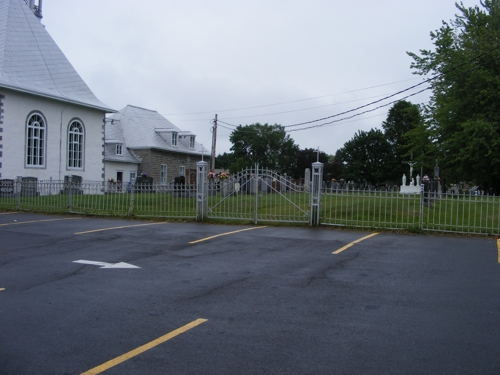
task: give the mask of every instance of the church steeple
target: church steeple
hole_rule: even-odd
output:
[[[25,0],[26,3],[33,12],[38,19],[40,20],[43,18],[42,13],[42,0]]]
[[[75,104],[108,112],[109,107],[97,99],[64,54],[57,45],[37,16],[33,17],[33,13],[41,12],[41,0],[0,0],[0,91],[7,89]],[[30,5],[36,8],[30,8]]]

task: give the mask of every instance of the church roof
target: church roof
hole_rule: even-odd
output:
[[[106,138],[109,142],[112,140],[123,140],[127,147],[131,149],[156,149],[178,153],[197,155],[207,154],[207,149],[203,150],[202,145],[195,141],[194,148],[190,148],[190,136],[195,136],[190,132],[181,130],[176,126],[156,111],[146,109],[129,105],[107,118],[115,120],[114,125],[109,122],[106,123]],[[176,146],[172,145],[172,133],[178,133],[178,142]],[[121,135],[115,132],[120,131]],[[114,131],[110,129],[114,127]]]
[[[105,161],[113,161],[127,163],[132,163],[139,164],[141,161],[128,147],[124,136],[121,121],[113,121],[113,123],[109,122],[105,122]],[[122,155],[116,155],[116,145],[118,144],[122,145]]]
[[[0,0],[0,87],[85,106],[102,110],[108,112],[115,112],[97,98],[76,71],[24,0]]]

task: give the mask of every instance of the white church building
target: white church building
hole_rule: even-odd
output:
[[[96,98],[41,23],[42,12],[40,0],[0,0],[0,179],[14,179],[19,176],[28,177],[35,177],[41,180],[63,180],[66,175],[80,175],[83,180],[100,181],[104,180],[104,119],[106,114],[116,112]]]

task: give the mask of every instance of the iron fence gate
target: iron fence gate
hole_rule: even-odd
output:
[[[280,175],[273,171],[266,169],[260,169],[257,164],[254,168],[248,168],[226,178],[207,178],[208,194],[207,218],[251,220],[255,223],[262,222],[287,222],[308,223],[310,219],[310,194],[307,186],[300,186],[292,182],[290,178]]]
[[[20,177],[16,179],[0,179],[0,210],[12,210],[99,215],[108,215],[120,217],[133,216],[194,219],[201,221],[210,218],[259,222],[282,222],[367,228],[398,229],[475,234],[500,235],[500,197],[475,193],[461,194],[449,194],[423,191],[415,194],[402,194],[398,192],[362,190],[352,190],[350,185],[326,187],[322,180],[322,163],[312,163],[311,175],[304,186],[298,186],[287,177],[266,169],[259,169],[258,165],[235,174],[228,178],[209,179],[212,174],[207,173],[208,162],[197,162],[197,185],[145,183],[124,185],[100,181],[83,181],[72,176],[60,181],[40,181],[32,177]]]

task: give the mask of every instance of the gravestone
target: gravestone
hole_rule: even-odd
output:
[[[420,194],[421,192],[421,187],[419,183],[420,179],[420,177],[418,174],[416,178],[417,180],[415,185],[415,180],[412,176],[413,170],[413,165],[416,163],[408,163],[410,166],[410,181],[409,185],[406,185],[407,179],[406,174],[403,174],[402,183],[401,187],[400,188],[400,194]]]
[[[61,189],[61,194],[83,194],[83,190],[81,188],[82,181],[82,177],[77,175],[65,175],[64,178],[64,186],[62,191]]]
[[[135,191],[137,193],[149,192],[147,193],[153,192],[153,177],[140,176],[136,178],[136,182]]]
[[[34,177],[22,177],[21,184],[21,196],[35,196],[39,195],[38,190],[37,192],[38,182],[38,178]]]
[[[15,191],[14,190],[14,180],[12,179],[0,179],[0,197],[10,197],[14,196]]]
[[[234,180],[232,179],[222,179],[220,183],[220,187],[221,195],[225,197],[230,195],[234,194],[235,188]]]
[[[281,192],[285,192],[289,189],[287,189],[287,184],[286,175],[285,177],[281,177],[280,175],[279,179],[280,183],[280,190]]]
[[[188,194],[190,193],[186,192],[185,185],[185,176],[181,176],[183,175],[174,178],[174,191],[176,196],[184,197],[188,196]]]
[[[310,191],[311,179],[311,172],[309,168],[306,168],[305,171],[304,186],[304,190],[305,192],[309,192]]]
[[[272,193],[276,192],[280,192],[281,190],[281,184],[275,177],[272,181]]]

